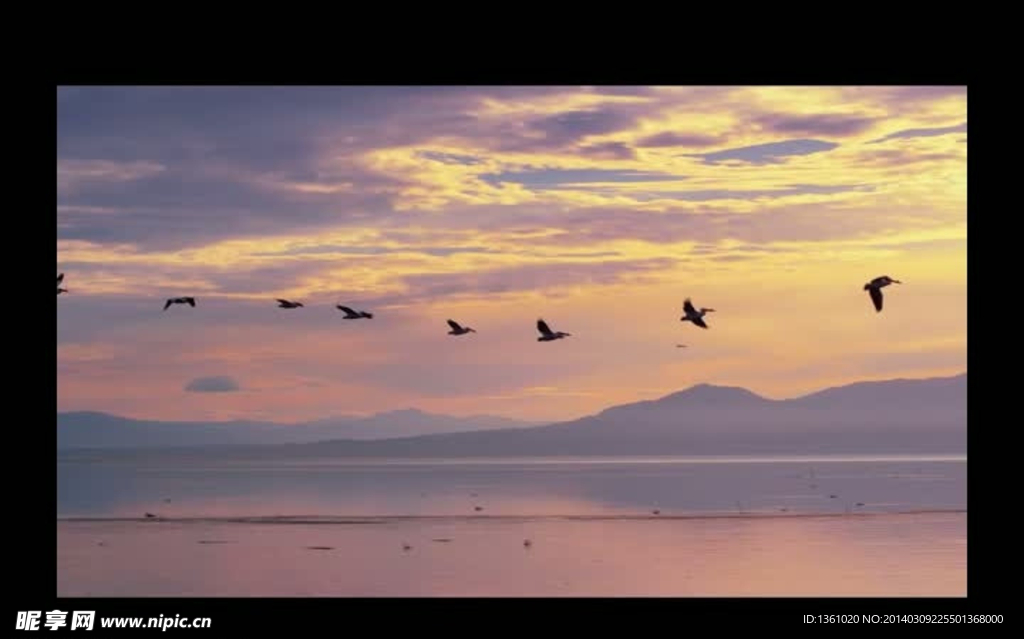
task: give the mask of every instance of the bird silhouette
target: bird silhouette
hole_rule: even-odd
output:
[[[342,318],[347,320],[356,319],[361,319],[363,318],[372,319],[374,314],[363,311],[357,311],[349,307],[341,305],[337,305],[336,308],[344,312],[346,317]]]
[[[893,279],[887,275],[875,278],[864,285],[863,290],[868,291],[876,312],[881,312],[883,308],[883,295],[881,289],[893,283],[899,284],[903,283],[898,280]]]
[[[452,329],[447,333],[450,335],[464,335],[470,333],[476,333],[475,329],[468,327],[464,327],[459,324],[453,320],[449,319],[448,318],[447,323]]]
[[[571,334],[560,331],[556,332],[552,331],[544,319],[538,319],[536,325],[538,330],[541,334],[541,336],[537,338],[537,341],[552,341],[564,338],[565,337],[571,336]]]
[[[693,305],[689,297],[684,302],[683,306],[684,314],[679,320],[683,322],[689,321],[702,328],[707,329],[708,327],[703,318],[706,313],[715,312],[715,309],[709,308],[702,308],[698,311]]]
[[[283,299],[277,298],[278,306],[280,308],[292,309],[296,308],[303,307],[303,304],[299,302],[295,302]]]
[[[178,304],[187,304],[194,308],[196,306],[196,302],[194,297],[180,297],[176,298],[171,298],[166,301],[163,310],[166,311],[171,305]]]

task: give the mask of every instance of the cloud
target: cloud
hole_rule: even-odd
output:
[[[635,115],[610,108],[601,109],[579,110],[542,118],[530,122],[528,128],[532,131],[541,133],[545,144],[554,147],[560,147],[577,141],[588,136],[607,134],[625,129],[636,119]]]
[[[453,164],[465,166],[472,166],[482,164],[483,160],[474,156],[427,151],[417,153],[419,157],[440,162],[444,164]]]
[[[298,247],[279,251],[256,252],[251,255],[263,257],[317,255],[387,255],[399,253],[427,255],[433,257],[444,257],[461,254],[496,254],[502,252],[495,249],[481,246],[450,247],[440,246],[430,246],[418,247],[414,246],[396,247],[365,245],[355,245],[349,246],[333,244],[323,244]]]
[[[784,141],[753,145],[702,154],[688,154],[687,157],[701,158],[705,164],[717,164],[729,161],[737,161],[754,165],[778,163],[787,157],[808,155],[832,150],[840,146],[836,143],[812,139],[794,139]]]
[[[768,199],[776,199],[810,195],[838,194],[857,191],[866,192],[873,191],[875,187],[863,185],[785,185],[780,188],[772,189],[757,189],[743,190],[717,189],[682,191],[631,192],[629,196],[640,201],[667,200],[676,200],[698,202],[708,202],[724,200],[734,200],[750,201]]]
[[[860,115],[826,114],[796,115],[781,113],[773,113],[759,116],[753,121],[764,129],[775,133],[817,136],[851,136],[862,132],[870,128],[877,122],[879,118]]]
[[[627,160],[636,158],[636,153],[634,149],[628,145],[622,142],[608,142],[580,147],[578,151],[585,156],[598,159]]]
[[[119,161],[88,159],[66,159],[57,161],[57,179],[58,195],[72,191],[84,185],[95,183],[106,185],[141,180],[157,175],[166,170],[165,166],[159,163],[147,161]]]
[[[717,136],[695,133],[684,134],[667,131],[660,133],[647,136],[634,143],[638,147],[704,147],[713,146],[721,143],[721,138]]]
[[[236,380],[228,376],[214,376],[212,377],[206,377],[196,378],[190,381],[183,389],[188,392],[207,393],[221,393],[236,392],[240,390],[240,386]]]
[[[967,131],[967,122],[956,125],[943,127],[920,128],[902,129],[871,141],[871,143],[878,143],[894,139],[906,138],[929,137],[946,135],[956,133],[963,133]]]
[[[332,176],[332,180],[359,183],[360,191],[342,197],[329,193],[304,192],[285,181],[244,175],[219,175],[215,172],[204,173],[201,168],[180,166],[135,178],[131,184],[111,184],[109,180],[78,181],[75,194],[58,200],[58,221],[63,239],[134,245],[154,249],[179,248],[204,244],[221,238],[268,235],[308,231],[326,226],[340,226],[383,220],[391,211],[389,192],[395,191],[400,182],[392,178],[353,169],[349,172]],[[106,216],[93,215],[102,210]]]
[[[522,170],[483,174],[479,176],[482,181],[497,187],[503,182],[512,182],[534,189],[557,188],[570,184],[622,182],[634,183],[638,182],[675,181],[685,177],[650,171],[599,169],[528,169]]]
[[[857,163],[862,164],[892,167],[906,167],[916,164],[930,162],[944,162],[963,158],[963,151],[919,151],[900,148],[898,149],[880,149],[862,153],[857,155]]]

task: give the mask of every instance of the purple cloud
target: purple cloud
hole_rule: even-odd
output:
[[[503,182],[514,182],[531,189],[560,188],[567,184],[576,184],[592,182],[617,182],[624,183],[668,181],[682,180],[686,177],[664,173],[627,170],[595,169],[530,169],[517,171],[508,171],[496,174],[481,174],[480,179],[496,187]]]
[[[827,114],[799,115],[792,115],[778,113],[759,116],[754,122],[766,130],[783,134],[791,134],[815,136],[848,136],[857,134],[871,127],[877,122],[879,118],[851,115]]]
[[[739,161],[751,164],[771,164],[783,162],[785,157],[800,156],[829,151],[840,146],[835,143],[812,139],[793,139],[784,141],[754,145],[723,150],[704,154],[686,154],[685,157],[692,157],[701,158],[705,164],[713,165],[729,161]]]
[[[872,141],[872,143],[877,143],[894,139],[904,138],[927,137],[946,135],[956,133],[963,133],[967,131],[967,123],[965,122],[960,124],[946,127],[918,128],[906,129],[894,132]]]
[[[723,189],[713,189],[686,191],[659,191],[644,193],[630,193],[630,196],[640,201],[646,201],[670,199],[698,202],[705,202],[719,200],[748,200],[789,197],[810,194],[831,194],[855,191],[869,192],[875,190],[873,186],[861,185],[787,185],[782,188],[774,189],[753,189],[745,190]]]
[[[468,111],[487,97],[518,98],[565,93],[563,87],[212,87],[178,88],[75,87],[58,91],[58,226],[59,238],[133,244],[145,248],[182,248],[230,237],[268,235],[383,220],[393,213],[394,193],[407,185],[401,177],[365,170],[357,161],[362,153],[385,146],[417,144],[438,135],[504,135],[502,128],[482,125]],[[317,192],[295,188],[300,184],[351,185],[349,191]],[[571,121],[563,135],[577,125],[586,130],[586,123]],[[106,217],[83,213],[104,209]]]
[[[587,157],[592,157],[598,159],[625,160],[636,158],[636,151],[628,145],[622,142],[609,142],[580,147],[577,151]]]
[[[456,154],[435,152],[429,151],[424,151],[417,154],[419,157],[440,162],[444,164],[453,164],[466,166],[479,165],[484,161],[474,156]]]
[[[546,144],[552,147],[560,147],[577,141],[587,136],[613,133],[629,127],[636,120],[636,115],[611,107],[602,109],[580,110],[546,117],[530,122],[528,126],[530,130],[542,133]]]
[[[636,143],[637,147],[706,147],[715,145],[721,143],[722,137],[703,134],[689,134],[670,132],[663,132],[643,138]]]

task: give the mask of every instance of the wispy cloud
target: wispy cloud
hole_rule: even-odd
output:
[[[797,115],[781,113],[774,113],[760,116],[754,120],[762,128],[771,132],[789,135],[830,136],[849,136],[861,133],[871,128],[880,118],[861,115],[827,114]]]
[[[144,160],[125,162],[97,159],[69,159],[57,161],[57,179],[58,193],[73,190],[85,184],[103,184],[127,182],[149,178],[157,175],[166,170],[165,166],[159,163]]]
[[[706,147],[718,145],[722,142],[721,138],[717,136],[705,134],[695,133],[688,134],[669,131],[659,133],[647,136],[637,141],[636,145],[640,147]]]
[[[783,162],[787,157],[809,155],[833,150],[840,145],[836,143],[813,139],[793,139],[783,141],[739,147],[701,154],[692,154],[688,156],[700,158],[707,164],[718,164],[732,161],[751,164],[766,164]]]
[[[948,135],[956,133],[963,133],[967,131],[967,122],[951,126],[942,127],[920,128],[912,128],[899,130],[872,141],[874,143],[878,143],[894,139],[907,138],[930,137]]]
[[[686,178],[664,173],[648,171],[604,169],[525,169],[527,170],[510,171],[494,174],[481,174],[480,179],[492,185],[497,186],[504,182],[514,182],[534,189],[553,188],[567,185],[589,183],[629,182],[674,181]]]

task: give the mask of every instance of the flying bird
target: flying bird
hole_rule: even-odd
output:
[[[171,298],[166,301],[163,310],[165,311],[173,304],[187,304],[194,308],[196,306],[196,302],[194,297],[179,297],[177,298]]]
[[[303,307],[303,304],[299,302],[293,302],[288,300],[277,298],[278,306],[280,308],[292,309],[300,307]]]
[[[366,318],[368,319],[373,318],[373,314],[363,311],[356,311],[349,307],[341,305],[335,306],[346,314],[343,319],[357,319]]]
[[[894,283],[901,284],[901,282],[886,275],[877,277],[864,285],[863,289],[869,292],[870,297],[877,312],[881,312],[883,308],[883,295],[881,289],[884,287]]]
[[[679,348],[685,348],[688,346],[684,344],[676,344],[676,347]]]
[[[452,330],[447,333],[450,335],[463,335],[469,333],[476,333],[475,329],[468,327],[464,327],[459,324],[453,320],[449,319],[448,318],[447,323],[450,326]]]
[[[700,327],[707,329],[708,327],[703,318],[706,313],[715,312],[715,309],[709,308],[702,308],[698,311],[693,305],[689,297],[684,302],[683,309],[685,314],[679,320],[683,322],[690,321]]]
[[[560,331],[554,333],[543,319],[538,319],[536,327],[541,334],[537,341],[551,341],[561,339],[565,337],[571,336],[571,334]]]
[[[64,278],[64,273],[60,273],[57,277],[57,285],[58,283],[57,291],[57,296],[64,292],[68,292],[68,289],[60,287],[60,285]]]

